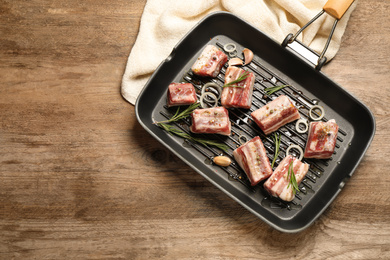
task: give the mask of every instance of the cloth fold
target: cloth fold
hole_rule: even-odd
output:
[[[200,0],[196,1],[188,0],[148,0],[141,18],[140,29],[134,45],[129,55],[121,86],[121,94],[127,101],[134,105],[140,92],[153,72],[164,59],[169,55],[173,48],[185,34],[205,16],[213,12],[220,11],[230,12],[245,20],[278,42],[282,42],[287,34],[296,32],[317,14],[321,11],[327,0],[248,0],[244,1],[236,0]],[[315,22],[308,27],[297,38],[306,45],[320,53],[324,47],[335,19],[325,13]],[[335,56],[340,46],[341,40],[351,14],[357,3],[356,0],[339,22],[337,26],[326,54],[328,61]]]

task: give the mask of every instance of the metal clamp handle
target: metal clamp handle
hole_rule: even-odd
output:
[[[315,70],[320,70],[327,60],[325,54],[329,46],[332,37],[338,22],[349,8],[355,0],[328,0],[328,1],[320,12],[306,24],[294,35],[292,33],[288,34],[284,40],[281,45],[284,47],[295,42],[299,42],[296,39],[300,33],[316,20],[323,14],[326,12],[330,15],[336,19],[333,25],[326,43],[323,50],[319,56],[317,53],[318,58],[316,62],[311,59],[311,60],[315,65]],[[317,54],[312,50],[303,44],[304,43],[299,43],[299,46],[307,48],[312,54]]]

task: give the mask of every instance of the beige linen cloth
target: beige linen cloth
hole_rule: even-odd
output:
[[[287,34],[296,32],[317,14],[321,11],[327,0],[248,0],[244,1],[234,0],[148,0],[145,6],[140,25],[139,33],[129,56],[125,72],[122,80],[121,93],[125,99],[134,105],[138,95],[153,72],[164,59],[168,57],[174,47],[185,34],[203,18],[208,14],[217,11],[224,11],[231,12],[254,26],[278,42],[282,42]],[[335,18],[324,13],[318,20],[305,29],[298,39],[299,40],[319,53],[323,50]],[[326,53],[328,60],[332,59],[340,47],[341,39],[351,13],[356,5],[356,0],[339,22],[329,47]]]

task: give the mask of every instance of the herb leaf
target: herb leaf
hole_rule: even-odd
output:
[[[209,146],[214,146],[226,152],[227,151],[229,147],[227,145],[217,142],[210,140],[203,139],[199,138],[192,137],[192,136],[178,129],[173,126],[163,123],[160,122],[155,124],[159,127],[170,133],[189,140],[193,142],[199,143],[205,146],[211,145]]]
[[[290,85],[278,85],[276,86],[265,88],[265,91],[267,95],[270,95],[284,88],[285,87],[292,86]]]
[[[275,144],[275,151],[274,158],[272,162],[271,167],[272,169],[274,166],[274,162],[275,164],[276,159],[279,155],[279,151],[281,139],[280,134],[274,133],[273,139]]]
[[[299,191],[300,191],[296,179],[295,175],[293,171],[293,159],[290,163],[289,167],[288,172],[287,178],[289,178],[289,183],[287,187],[288,188],[289,188],[291,184],[292,187],[292,189],[294,196],[298,190]]]
[[[225,84],[225,85],[222,86],[225,87],[238,87],[243,88],[244,86],[233,85],[240,82],[247,78],[249,76],[249,72],[247,71],[246,71],[239,76],[241,77],[239,77],[235,80]]]
[[[183,119],[189,116],[193,111],[194,110],[201,104],[199,103],[193,103],[195,104],[191,104],[190,106],[180,113],[179,112],[180,108],[179,106],[173,117],[168,120],[157,122],[154,124],[165,123],[169,123],[177,121],[181,119]]]

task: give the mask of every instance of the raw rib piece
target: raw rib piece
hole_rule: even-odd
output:
[[[192,124],[189,130],[194,133],[214,133],[224,135],[230,135],[231,131],[231,123],[229,119],[228,111],[223,107],[216,107],[212,108],[200,109],[196,109],[191,113],[192,120]]]
[[[228,58],[226,54],[218,49],[218,48],[212,45],[207,45],[191,68],[194,74],[201,76],[206,76],[213,77],[215,78],[219,73],[222,67],[227,61]]]
[[[256,137],[242,145],[233,151],[233,155],[235,159],[240,166],[245,172],[250,181],[252,186],[257,184],[261,181],[269,177],[272,173],[272,169],[263,144],[259,136]]]
[[[253,84],[254,86],[255,77],[253,73],[249,72],[248,76],[243,80],[239,82],[231,85],[240,86],[238,87],[233,87],[228,86],[224,87],[222,92],[221,101],[222,106],[229,108],[230,107],[242,108],[249,109],[251,106],[252,102]],[[225,84],[229,83],[236,80],[246,72],[246,71],[240,68],[232,66],[229,66],[226,71],[225,76]]]
[[[335,121],[336,120],[332,119],[327,122],[311,122],[309,127],[309,131],[308,138],[305,149],[304,156],[305,158],[309,158],[326,159],[331,157],[333,153],[335,148],[338,130],[338,126]]]
[[[195,90],[194,86],[190,83],[171,83],[168,87],[167,95],[168,103],[168,107],[174,106],[189,105],[197,102],[197,99]]]
[[[252,117],[256,123],[262,130],[266,135],[277,130],[282,126],[288,123],[300,118],[298,110],[292,103],[287,96],[282,95],[260,108],[251,113]]]
[[[268,192],[271,196],[278,197],[285,201],[292,201],[295,196],[293,192],[292,185],[289,186],[290,176],[288,176],[288,172],[291,161],[293,161],[293,171],[295,175],[298,186],[307,173],[309,169],[310,164],[303,163],[298,159],[289,155],[282,160],[269,179],[264,183],[264,187]]]

